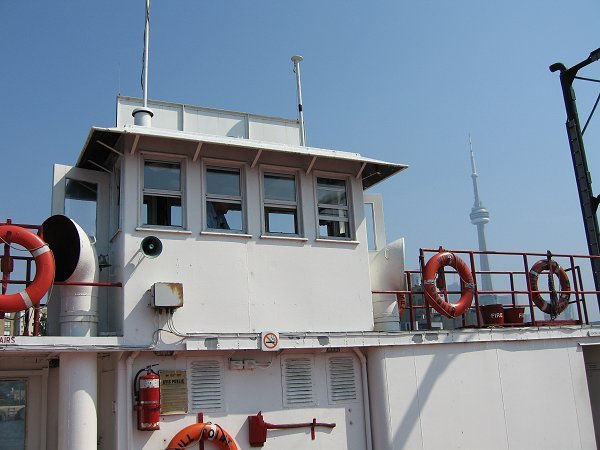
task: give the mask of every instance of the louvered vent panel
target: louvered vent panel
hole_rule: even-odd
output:
[[[284,402],[285,406],[289,407],[314,405],[312,372],[313,362],[311,358],[307,357],[300,357],[296,358],[288,358],[284,359],[283,364]]]
[[[214,360],[198,360],[191,363],[190,387],[191,405],[193,410],[218,410],[223,408],[222,377],[220,361]]]
[[[357,400],[357,393],[354,360],[351,356],[347,357],[331,357],[329,360],[329,399],[331,403],[346,402]]]

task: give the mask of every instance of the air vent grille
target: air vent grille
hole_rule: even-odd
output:
[[[352,356],[341,356],[339,357],[333,357],[329,358],[328,367],[328,372],[329,378],[328,382],[329,390],[329,399],[330,403],[349,402],[353,401],[357,399],[357,394],[355,368],[354,360]]]
[[[313,359],[310,357],[294,357],[292,358],[285,358],[282,362],[284,401],[284,406],[288,407],[307,406],[315,405],[313,393]]]
[[[197,360],[191,362],[190,367],[190,403],[194,411],[217,410],[221,410],[223,406],[222,377],[222,366],[219,360]]]

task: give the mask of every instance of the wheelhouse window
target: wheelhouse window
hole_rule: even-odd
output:
[[[147,225],[183,227],[181,165],[177,162],[154,161],[146,160],[144,164],[143,202],[142,209],[142,224]]]
[[[243,205],[241,175],[241,170],[236,168],[207,167],[206,172],[206,224],[208,229],[217,230],[229,230],[239,232],[244,232]]]
[[[296,176],[289,174],[264,173],[263,178],[263,187],[264,197],[263,201],[264,213],[264,230],[266,234],[283,235],[293,235],[297,236],[300,234],[298,216],[298,204],[296,182]]]
[[[349,239],[351,238],[347,189],[346,181],[342,179],[325,178],[317,177],[317,200],[318,208],[319,238],[330,238]]]

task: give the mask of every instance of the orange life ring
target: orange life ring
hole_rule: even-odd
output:
[[[2,225],[0,228],[0,240],[6,243],[16,243],[26,248],[34,258],[36,266],[36,273],[33,282],[24,290],[19,293],[0,295],[0,312],[5,313],[22,311],[37,305],[48,291],[53,282],[55,273],[55,266],[53,254],[47,244],[36,234],[24,228],[14,225]]]
[[[440,252],[432,257],[427,263],[424,269],[423,278],[424,276],[423,285],[426,299],[435,310],[446,317],[453,318],[464,314],[471,305],[473,300],[474,282],[470,269],[462,259],[450,252]],[[439,293],[436,287],[436,277],[438,270],[445,266],[451,266],[457,271],[463,283],[461,296],[457,303],[453,304],[446,301]]]
[[[571,291],[570,284],[567,274],[564,269],[554,260],[543,259],[536,262],[532,267],[528,275],[529,280],[532,291],[538,291],[538,278],[541,273],[549,270],[558,276],[560,284],[560,291]],[[545,313],[555,317],[562,313],[568,307],[569,303],[570,293],[566,292],[561,293],[555,305],[545,301],[539,292],[532,293],[532,300],[537,307]]]
[[[186,427],[179,431],[173,438],[168,445],[166,450],[176,450],[186,448],[191,444],[201,440],[208,440],[214,442],[221,450],[240,450],[239,446],[233,437],[220,426],[212,423],[197,423]]]

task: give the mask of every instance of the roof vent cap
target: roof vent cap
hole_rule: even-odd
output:
[[[134,125],[139,126],[151,127],[151,120],[154,114],[150,108],[145,107],[141,107],[133,110],[132,114],[134,118]]]

